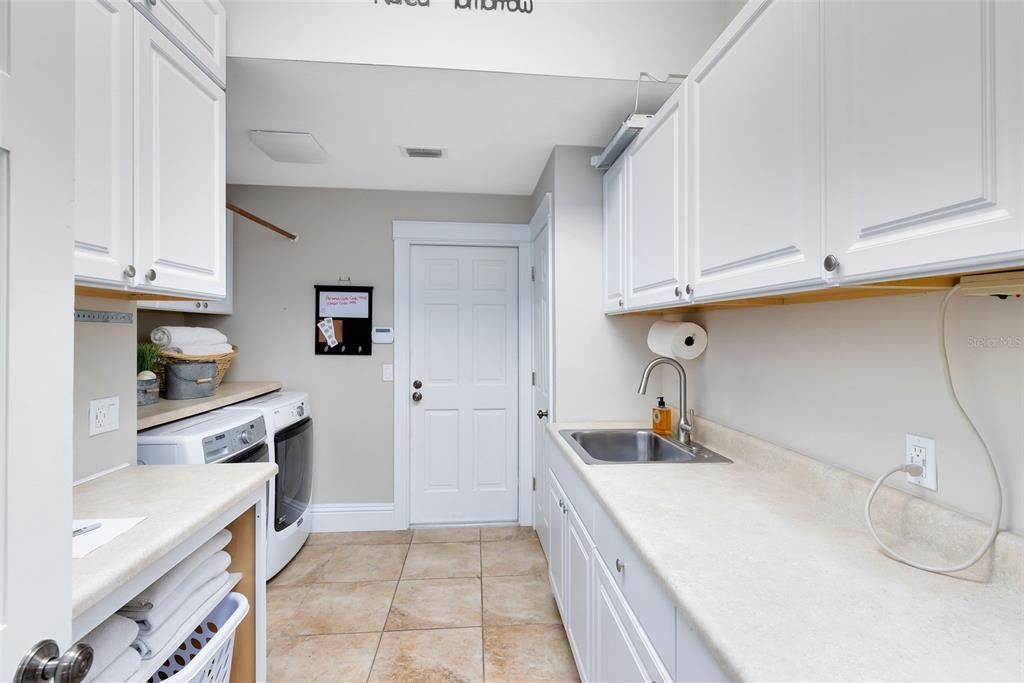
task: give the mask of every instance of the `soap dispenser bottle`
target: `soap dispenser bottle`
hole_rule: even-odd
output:
[[[666,405],[664,397],[658,397],[657,407],[652,409],[652,431],[657,434],[668,437],[672,436],[673,431],[672,427],[673,423],[672,413],[672,409]]]

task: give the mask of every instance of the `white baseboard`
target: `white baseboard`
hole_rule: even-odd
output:
[[[318,504],[310,505],[309,516],[311,523],[311,532],[375,531],[396,529],[394,503],[362,503]]]

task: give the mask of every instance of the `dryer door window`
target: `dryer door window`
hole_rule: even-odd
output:
[[[307,509],[311,498],[312,472],[312,431],[311,419],[307,418],[276,433],[275,437],[275,457],[279,470],[276,478],[275,495],[275,530],[280,531],[295,523]]]

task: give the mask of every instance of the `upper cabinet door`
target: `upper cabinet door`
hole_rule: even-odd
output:
[[[226,279],[225,234],[225,92],[140,14],[136,18],[136,79],[135,254],[138,284],[148,288],[221,298],[225,296]]]
[[[604,311],[608,313],[623,312],[625,304],[624,297],[624,260],[626,207],[625,194],[625,158],[620,158],[605,174],[603,180],[603,239]]]
[[[223,88],[226,83],[226,11],[219,0],[131,0],[134,4],[157,24],[211,76]]]
[[[75,276],[80,281],[101,284],[131,284],[132,248],[132,69],[134,10],[126,0],[81,0],[74,4],[75,20]]]
[[[685,303],[688,299],[684,293],[685,271],[684,245],[685,233],[682,214],[684,185],[682,181],[684,150],[684,109],[686,87],[684,83],[658,113],[656,117],[626,152],[627,221],[626,226],[626,305],[629,310],[676,303]]]
[[[820,78],[820,4],[811,0],[751,0],[690,73],[691,141],[690,229],[694,296],[699,301],[821,285]]]
[[[881,279],[1008,265],[1024,260],[1024,112],[1021,87],[1024,80],[1024,4],[994,0],[955,0],[947,2],[828,2],[824,3],[825,57],[824,65],[827,166],[826,245],[839,262],[835,275],[841,280]]]

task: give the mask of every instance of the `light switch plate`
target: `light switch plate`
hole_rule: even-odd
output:
[[[935,491],[937,490],[937,466],[935,444],[933,439],[908,433],[906,437],[906,464],[914,464],[921,465],[924,471],[920,477],[914,477],[908,473],[907,482]]]
[[[394,380],[394,370],[392,364],[382,364],[382,380],[385,382],[390,382]]]
[[[108,432],[115,431],[119,428],[119,396],[109,397],[91,400],[89,408],[89,437]]]

